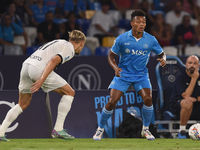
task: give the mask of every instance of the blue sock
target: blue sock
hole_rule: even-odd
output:
[[[142,113],[143,121],[143,125],[147,127],[150,125],[151,120],[153,112],[153,105],[149,106],[145,106],[147,105],[143,104]]]
[[[102,128],[104,128],[105,125],[108,119],[109,119],[113,112],[113,110],[109,111],[105,109],[105,106],[102,110],[102,113],[101,114],[99,127]]]

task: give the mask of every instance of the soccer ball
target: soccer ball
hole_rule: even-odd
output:
[[[189,135],[191,139],[196,140],[200,140],[200,124],[198,123],[194,124],[189,128]]]

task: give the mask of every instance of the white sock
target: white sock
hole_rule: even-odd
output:
[[[73,96],[65,95],[63,95],[58,106],[58,111],[57,118],[54,129],[57,131],[62,131],[63,129],[64,122],[67,115],[70,110],[72,102],[74,98]]]
[[[5,135],[6,130],[10,125],[19,115],[19,113],[20,115],[23,111],[19,104],[16,105],[8,111],[8,112],[0,128],[0,137],[6,136]]]
[[[147,130],[145,129],[149,130],[149,126],[144,126],[144,124],[142,130]]]
[[[180,125],[179,129],[180,127],[180,131],[179,132],[183,130],[185,131],[186,129],[186,125]]]

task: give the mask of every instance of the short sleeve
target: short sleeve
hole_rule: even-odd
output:
[[[163,49],[162,48],[155,37],[153,35],[153,42],[152,51],[158,55],[159,54],[163,52]]]
[[[121,44],[120,45],[121,42],[120,41],[121,39],[119,35],[114,41],[112,48],[111,46],[111,51],[116,54],[119,55]]]
[[[66,43],[62,51],[59,53],[57,54],[61,57],[62,61],[61,64],[66,63],[64,62],[68,61],[74,57],[74,52],[75,54],[74,49],[74,48],[72,44],[68,42],[67,45]]]
[[[0,39],[3,39],[2,27],[0,25]]]
[[[17,34],[22,34],[24,32],[23,28],[22,28],[18,25],[15,23],[10,24],[13,25],[14,29],[14,32]]]

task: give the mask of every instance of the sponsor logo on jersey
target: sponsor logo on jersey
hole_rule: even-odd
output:
[[[125,53],[129,54],[130,53],[132,52],[127,48],[126,50],[125,48]]]
[[[166,64],[177,64],[177,60],[168,60],[167,59]]]
[[[98,72],[93,66],[86,64],[83,64],[76,66],[70,73],[68,77],[68,83],[75,89],[80,90],[85,89],[89,90],[94,89],[100,89],[101,85],[101,78]]]
[[[67,61],[67,58],[68,60],[70,56],[66,56],[68,57],[65,57],[65,61]]]
[[[130,54],[135,55],[146,55],[147,53],[147,51],[140,50],[136,50],[132,49],[132,53]]]
[[[124,45],[130,45],[130,43],[124,43]]]
[[[39,61],[43,60],[42,59],[40,56],[32,55],[30,57],[31,59],[35,59]]]

